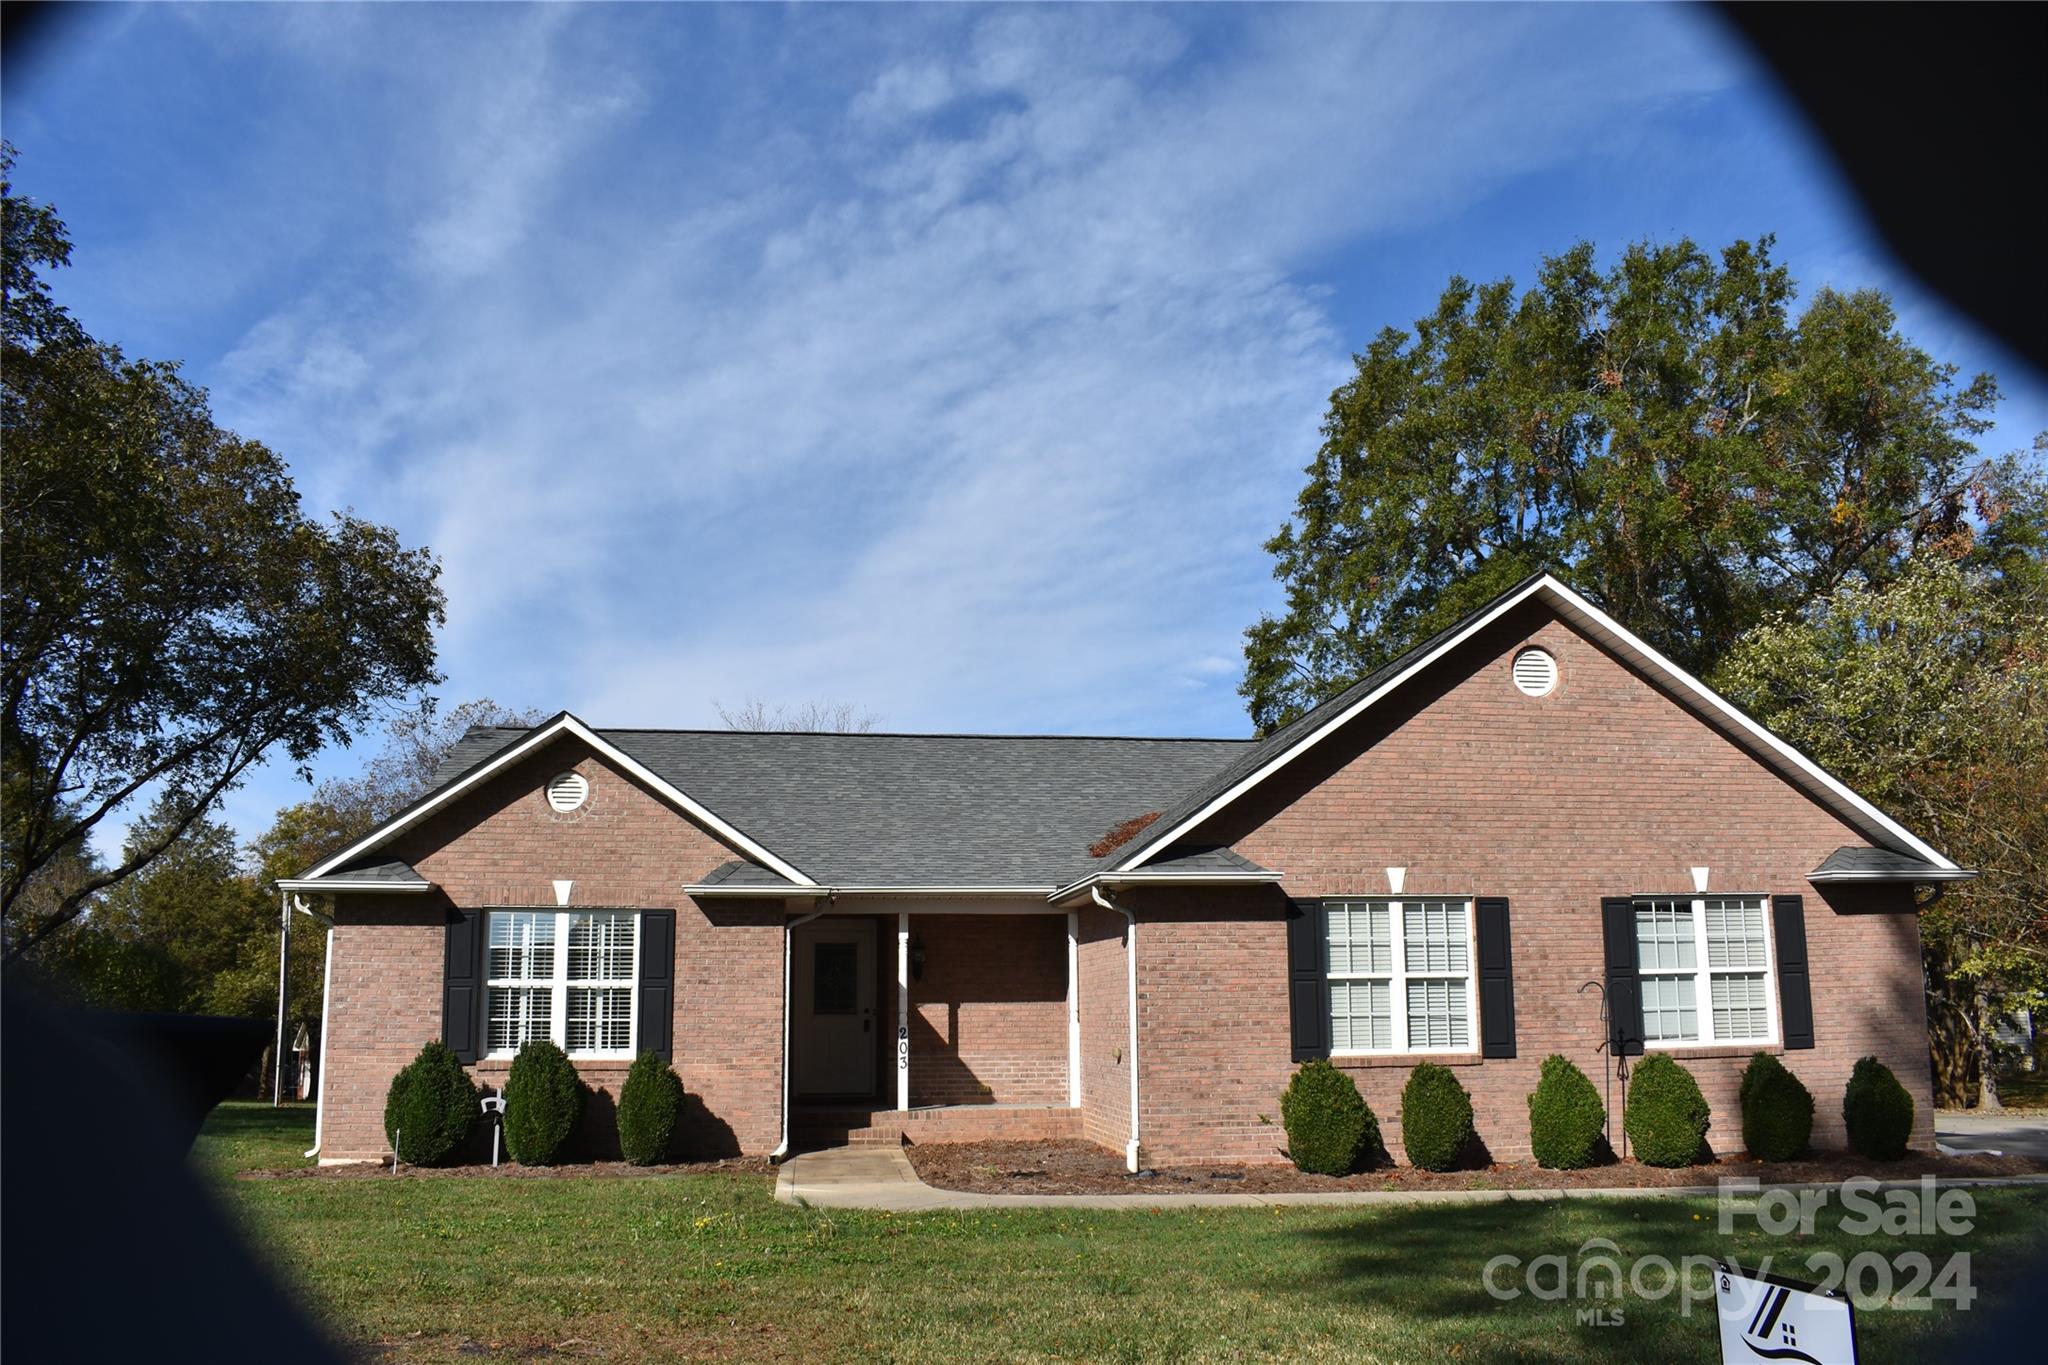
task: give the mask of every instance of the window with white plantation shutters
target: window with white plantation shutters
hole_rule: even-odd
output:
[[[1636,930],[1645,1042],[1655,1045],[1704,1045],[1776,1041],[1765,897],[1757,896],[1647,898],[1635,902]]]
[[[1473,1051],[1475,1038],[1471,901],[1438,899],[1327,900],[1331,1054]]]
[[[487,944],[486,1047],[489,1055],[510,1057],[528,1040],[551,1039],[572,1056],[631,1057],[634,1048],[638,916],[630,912],[521,910],[490,912]]]

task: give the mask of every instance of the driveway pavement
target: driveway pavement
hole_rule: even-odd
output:
[[[2048,1159],[2048,1116],[1963,1113],[1945,1113],[1936,1114],[1937,1141],[1948,1147],[1958,1149],[1997,1150],[2009,1155],[2022,1155]]]

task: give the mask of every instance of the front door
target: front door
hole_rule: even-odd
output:
[[[877,938],[875,921],[822,919],[793,930],[792,1034],[796,1091],[804,1097],[870,1098],[876,1091],[875,999]]]

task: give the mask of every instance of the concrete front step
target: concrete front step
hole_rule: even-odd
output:
[[[929,1107],[904,1110],[800,1112],[793,1117],[792,1138],[795,1145],[813,1149],[832,1146],[879,1146],[999,1140],[1024,1141],[1081,1137],[1081,1110],[1068,1106],[991,1104]]]

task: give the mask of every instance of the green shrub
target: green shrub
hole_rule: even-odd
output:
[[[643,1052],[634,1062],[621,1089],[616,1110],[620,1151],[627,1162],[638,1165],[653,1165],[669,1154],[684,1102],[684,1087],[679,1077],[664,1059],[652,1052]]]
[[[1803,1083],[1774,1056],[1760,1052],[1755,1055],[1743,1075],[1739,1088],[1743,1142],[1750,1153],[1767,1162],[1788,1161],[1805,1151],[1810,1137],[1814,1107],[1812,1096]]]
[[[1403,1146],[1412,1165],[1428,1171],[1448,1171],[1455,1166],[1474,1135],[1473,1110],[1469,1096],[1450,1069],[1429,1062],[1416,1065],[1403,1091],[1401,1115]]]
[[[1668,1055],[1654,1053],[1634,1066],[1625,1107],[1625,1132],[1635,1158],[1646,1164],[1673,1168],[1691,1164],[1699,1157],[1712,1114],[1693,1075]]]
[[[385,1133],[401,1161],[424,1166],[444,1165],[458,1154],[481,1110],[475,1086],[450,1049],[436,1040],[425,1045],[415,1059],[392,1079],[384,1115]]]
[[[1895,1160],[1905,1156],[1914,1118],[1914,1101],[1891,1070],[1873,1057],[1864,1057],[1856,1063],[1844,1095],[1843,1114],[1851,1148],[1860,1155],[1879,1160]]]
[[[549,1040],[531,1040],[520,1047],[505,1083],[504,1138],[508,1153],[522,1165],[548,1165],[556,1163],[581,1114],[583,1095],[582,1084],[564,1052]]]
[[[1606,1117],[1599,1091],[1581,1069],[1563,1056],[1553,1054],[1543,1061],[1537,1089],[1528,1096],[1532,1153],[1540,1166],[1552,1169],[1579,1169],[1592,1165],[1599,1154]]]
[[[1380,1148],[1379,1123],[1349,1075],[1326,1060],[1310,1060],[1296,1071],[1281,1099],[1282,1122],[1288,1139],[1288,1154],[1300,1170],[1341,1177],[1378,1156]]]

